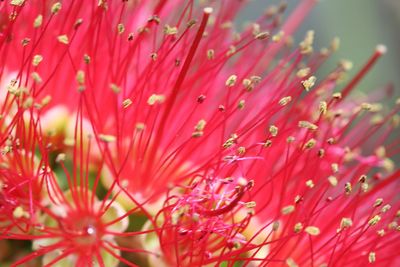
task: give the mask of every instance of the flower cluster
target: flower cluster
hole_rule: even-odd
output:
[[[315,4],[316,0],[302,0],[284,21],[285,4],[270,7],[255,21],[238,32],[234,21],[246,1],[236,0],[211,1],[177,0],[165,1],[145,0],[99,1],[11,0],[0,4],[0,244],[5,252],[0,254],[0,262],[14,266],[200,266],[359,266],[370,263],[379,266],[398,266],[400,261],[398,253],[400,225],[400,170],[393,161],[400,151],[396,130],[400,123],[400,100],[391,108],[379,102],[392,93],[389,87],[369,96],[351,95],[359,82],[386,51],[380,44],[354,77],[347,78],[352,63],[343,59],[326,77],[317,75],[318,68],[339,48],[339,39],[334,39],[329,47],[318,51],[313,48],[314,32],[310,30],[298,45],[291,37]]]

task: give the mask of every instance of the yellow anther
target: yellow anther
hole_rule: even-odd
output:
[[[346,217],[342,218],[340,225],[340,229],[346,229],[352,226],[353,222],[352,222],[351,218],[347,218]]]
[[[352,187],[351,183],[347,182],[345,185],[345,194],[348,195],[352,192]]]
[[[298,232],[302,231],[303,227],[302,223],[298,222],[299,223],[296,223],[294,227],[294,232],[296,233],[300,233]]]
[[[296,72],[297,77],[302,78],[307,77],[305,76],[309,75],[310,72],[310,68],[306,67],[308,68],[303,68],[297,71],[297,74]]]
[[[156,104],[156,103],[160,104],[164,102],[165,101],[165,97],[164,95],[152,94],[149,98],[147,102],[148,104],[148,105],[152,106]]]
[[[238,109],[240,110],[244,109],[245,105],[245,99],[244,101],[243,99],[239,101],[238,105]]]
[[[207,58],[210,60],[214,59],[215,55],[215,51],[213,49],[209,49],[208,51],[207,49]]]
[[[291,205],[287,205],[289,206],[286,206],[281,209],[281,213],[284,215],[286,215],[291,213],[295,210],[295,206]]]
[[[121,92],[121,88],[117,85],[113,83],[109,85],[111,86],[110,87],[113,92],[117,94]]]
[[[35,19],[33,24],[34,28],[37,28],[41,26],[42,25],[43,17],[40,13]]]
[[[337,178],[334,176],[329,176],[328,179],[329,183],[333,186],[335,186],[333,187],[337,186],[338,182]]]
[[[122,104],[123,108],[127,108],[128,107],[132,104],[132,100],[128,98],[128,99],[123,100]]]
[[[328,102],[322,101],[319,103],[319,113],[323,115],[325,115],[327,111],[328,106],[327,103]]]
[[[378,215],[375,215],[375,216],[371,218],[368,222],[369,225],[372,226],[376,225],[381,219],[382,218]]]
[[[24,4],[25,0],[11,0],[10,4],[14,6],[22,6]]]
[[[304,147],[305,149],[309,149],[313,148],[316,144],[317,141],[316,140],[312,138],[313,139],[308,140],[305,144]]]
[[[175,35],[179,32],[178,31],[177,27],[172,27],[167,24],[167,25],[164,26],[164,34],[169,35]]]
[[[291,102],[292,98],[291,96],[287,96],[282,98],[281,98],[278,103],[280,104],[278,105],[285,106],[289,103]]]
[[[118,33],[121,34],[125,31],[125,26],[121,23],[120,22],[117,26]]]
[[[307,79],[308,80],[304,80],[300,83],[304,86],[302,87],[307,91],[308,91],[314,86],[316,81],[316,77],[314,76],[312,76]]]
[[[36,55],[33,57],[32,64],[33,66],[37,66],[42,62],[43,58],[41,55]]]
[[[318,126],[308,121],[299,121],[298,126],[301,128],[305,128],[311,130],[317,130],[318,128]]]
[[[63,44],[67,44],[65,45],[69,44],[69,39],[67,35],[65,34],[63,35],[61,35],[57,37],[58,41]]]
[[[104,142],[109,143],[114,142],[116,141],[116,137],[112,135],[100,134],[99,135],[99,139]]]
[[[237,75],[232,75],[226,80],[225,85],[228,87],[233,87],[236,83],[237,79]]]
[[[306,184],[307,187],[312,188],[316,185],[314,184],[313,180],[309,179],[310,180],[307,180],[305,184]]]
[[[373,207],[378,207],[382,205],[383,203],[383,199],[381,198],[379,198],[375,200]]]
[[[315,236],[320,234],[320,229],[317,227],[313,226],[309,226],[305,228],[305,232],[309,234],[310,235],[311,235]]]
[[[278,132],[278,127],[274,126],[276,125],[272,125],[269,127],[269,131],[272,137],[273,135],[273,137],[277,136]]]
[[[57,2],[53,4],[51,8],[51,12],[52,14],[56,14],[61,10],[62,6],[63,5],[59,2]]]
[[[314,31],[308,31],[306,34],[305,38],[300,44],[300,52],[303,54],[309,54],[313,52],[313,47],[312,47],[314,39]]]
[[[368,256],[368,259],[369,263],[374,263],[376,260],[376,253],[374,252],[370,252]]]

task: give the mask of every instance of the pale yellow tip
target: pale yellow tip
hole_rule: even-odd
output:
[[[205,7],[203,11],[205,12],[203,13],[210,14],[213,12],[213,8],[211,7],[206,7],[206,9]]]
[[[387,50],[387,47],[385,45],[381,44],[380,44],[376,46],[376,51],[381,54],[384,55],[382,54],[386,54]]]

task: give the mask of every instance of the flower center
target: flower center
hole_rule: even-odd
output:
[[[102,236],[101,231],[101,227],[94,217],[88,216],[70,216],[64,220],[66,221],[61,222],[62,227],[67,234],[72,237],[71,240],[75,245],[84,246],[91,246],[96,244]]]

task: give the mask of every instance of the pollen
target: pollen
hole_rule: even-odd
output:
[[[291,258],[287,258],[286,261],[286,265],[289,267],[298,267],[297,263]]]
[[[366,111],[370,111],[372,109],[372,105],[369,103],[362,103],[361,105],[361,109]]]
[[[125,26],[121,23],[120,22],[117,26],[117,30],[119,34],[122,34],[125,30]]]
[[[300,50],[301,54],[309,54],[313,52],[313,47],[312,47],[314,40],[314,31],[308,31],[306,34],[305,38],[300,44]]]
[[[281,98],[278,103],[280,104],[278,105],[285,106],[289,103],[291,102],[292,98],[291,96],[287,96],[282,98]]]
[[[345,185],[345,194],[348,195],[352,192],[352,187],[351,183],[347,182]]]
[[[63,5],[59,2],[57,2],[53,4],[51,8],[51,13],[56,14],[61,10],[62,6]]]
[[[321,101],[319,104],[319,112],[321,115],[325,115],[327,112],[327,108],[328,106],[326,101]]]
[[[245,100],[241,99],[243,100],[240,100],[238,104],[238,108],[239,110],[243,110],[245,106]]]
[[[227,87],[231,87],[235,86],[237,79],[237,75],[232,75],[226,80],[225,84]]]
[[[272,143],[272,141],[270,140],[266,140],[263,145],[265,147],[271,147]]]
[[[43,17],[40,13],[35,19],[33,24],[34,28],[37,28],[41,26],[42,25]]]
[[[156,103],[160,104],[164,102],[165,100],[165,96],[163,95],[156,94],[152,94],[148,99],[147,104],[151,106],[155,105]]]
[[[306,184],[307,187],[312,188],[316,185],[314,184],[313,180],[309,179],[310,180],[307,180],[305,184]]]
[[[375,200],[373,207],[378,207],[382,205],[383,203],[383,199],[381,198],[379,198]]]
[[[57,163],[59,163],[65,161],[66,157],[66,154],[62,153],[61,153],[57,155],[55,161]]]
[[[239,156],[243,156],[246,152],[246,148],[242,146],[238,148],[237,151],[237,152]]]
[[[335,93],[333,93],[332,97],[337,100],[340,100],[342,98],[342,94],[339,92]]]
[[[146,125],[143,123],[140,122],[136,123],[135,127],[137,131],[143,131],[145,129]]]
[[[24,100],[23,105],[22,103],[23,108],[27,109],[31,107],[32,107],[33,103],[33,101],[34,101],[32,97],[28,96],[30,97],[28,97]]]
[[[303,224],[299,222],[295,224],[294,227],[294,232],[297,233],[301,232],[303,228]]]
[[[328,179],[329,183],[334,187],[336,187],[338,183],[338,181],[336,177],[334,176],[329,176]]]
[[[203,119],[201,119],[196,125],[194,128],[194,132],[192,133],[192,137],[197,137],[195,138],[203,136],[204,132],[203,134],[204,127],[205,129],[206,121]]]
[[[10,4],[14,6],[22,6],[25,2],[25,0],[11,0]]]
[[[304,89],[308,92],[315,84],[316,80],[316,77],[314,76],[309,77],[307,80],[302,81],[301,84],[302,84]]]
[[[279,31],[278,33],[272,36],[272,41],[276,43],[281,41],[284,35],[284,32],[283,31]]]
[[[51,101],[52,97],[49,95],[47,95],[42,99],[41,104],[42,107],[48,105]]]
[[[381,216],[377,215],[375,215],[375,216],[371,218],[368,222],[369,225],[372,226],[376,225],[381,219]]]
[[[351,219],[349,218],[343,217],[345,218],[342,218],[340,225],[340,229],[346,229],[352,226],[353,223]]]
[[[66,45],[69,44],[69,40],[68,36],[64,34],[65,35],[61,35],[57,37],[58,41],[61,43]]]
[[[203,131],[206,125],[206,121],[203,119],[202,119],[196,124],[195,129],[197,131]]]
[[[237,49],[236,48],[234,45],[231,45],[228,50],[226,54],[227,56],[231,56],[231,55],[235,54]]]
[[[318,129],[318,126],[310,122],[306,121],[299,121],[298,126],[301,128],[305,128],[310,130],[314,130],[313,131]]]
[[[305,228],[305,232],[309,234],[309,235],[316,236],[320,234],[320,229],[317,227],[313,226],[309,226]]]
[[[333,173],[338,173],[339,169],[339,165],[337,163],[333,163],[332,162],[331,167]]]
[[[383,206],[381,210],[382,213],[385,213],[391,209],[391,205],[389,204],[387,204]]]
[[[164,26],[164,34],[167,35],[175,35],[179,32],[178,31],[177,27],[172,27],[167,24],[167,25]]]
[[[116,137],[112,135],[100,134],[99,135],[99,139],[104,142],[109,143],[114,142],[116,141]]]
[[[311,139],[307,141],[304,146],[305,149],[309,149],[313,148],[316,144],[317,141],[315,139]]]
[[[292,213],[295,209],[296,208],[292,205],[287,205],[289,206],[286,206],[281,209],[281,213],[284,215],[286,215]]]
[[[255,39],[261,40],[265,40],[266,39],[270,36],[269,32],[261,32],[255,35]]]
[[[229,138],[224,142],[223,147],[224,148],[226,149],[231,147],[235,144],[238,137],[236,134],[232,134],[230,138]]]
[[[91,60],[90,56],[86,54],[84,56],[84,60],[85,64],[89,64]]]
[[[290,137],[287,137],[286,142],[289,143],[293,143],[295,141],[295,137],[292,136],[288,136]]]
[[[43,56],[41,55],[36,55],[33,57],[32,64],[32,65],[36,67],[37,66],[42,62],[43,58]]]
[[[13,216],[15,219],[28,218],[30,217],[29,213],[22,208],[24,207],[19,206],[17,207],[13,210]]]
[[[121,92],[121,88],[117,85],[113,83],[110,84],[110,89],[115,93],[117,94]]]
[[[21,44],[22,46],[26,46],[30,43],[30,39],[28,38],[24,38],[23,40],[22,38]]]
[[[248,202],[244,203],[244,206],[249,209],[255,208],[256,206],[256,202],[254,201],[250,201],[252,202]]]
[[[278,127],[274,126],[276,125],[272,125],[269,127],[269,131],[271,135],[271,136],[276,137],[278,133]]]
[[[76,81],[77,81],[79,85],[84,85],[85,83],[85,72],[82,70],[78,70],[76,76]]]
[[[11,94],[17,94],[18,90],[17,80],[16,79],[12,79],[7,87],[8,92]]]
[[[369,263],[374,263],[376,260],[376,253],[374,252],[370,252],[368,255],[368,259]]]
[[[125,108],[127,108],[133,103],[131,99],[127,98],[128,99],[123,100],[122,104],[123,108],[127,109]]]
[[[208,51],[207,49],[207,58],[210,60],[214,59],[215,55],[215,51],[213,49],[209,49]]]
[[[297,71],[296,76],[300,78],[303,78],[307,76],[307,74],[308,76],[310,72],[310,68],[306,67],[308,68],[303,68]]]

